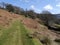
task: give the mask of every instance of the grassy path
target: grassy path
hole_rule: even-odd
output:
[[[5,29],[2,33],[2,35],[0,37],[0,45],[23,45],[21,44],[21,40],[20,36],[21,38],[20,31],[20,27],[19,29],[20,26],[18,22],[16,20],[16,22],[12,24],[12,25],[9,29]]]
[[[26,36],[27,32],[27,31],[22,24],[18,21],[16,21],[16,22],[12,24],[12,25],[9,29],[5,29],[3,30],[1,35],[0,38],[0,45],[34,45],[33,41],[31,40],[33,39],[30,39]]]

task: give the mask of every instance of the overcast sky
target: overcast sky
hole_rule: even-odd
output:
[[[0,2],[3,2],[12,4],[23,8],[24,9],[32,9],[36,12],[40,13],[41,11],[46,10],[50,11],[52,13],[60,13],[60,0],[0,0]]]

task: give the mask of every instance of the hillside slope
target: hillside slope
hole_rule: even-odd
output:
[[[30,33],[39,32],[36,35],[40,36],[40,35],[43,35],[43,36],[50,38],[51,40],[55,40],[56,38],[60,38],[60,35],[57,34],[56,33],[49,30],[47,27],[40,24],[37,21],[36,19],[31,19],[32,18],[25,17],[21,15],[15,14],[11,12],[9,12],[5,10],[0,9],[0,32],[1,32],[1,30],[4,30],[2,28],[7,28],[8,29],[12,25],[12,23],[14,23],[16,20],[20,21]],[[2,42],[5,42],[6,39],[5,38],[8,38],[9,36],[7,37],[7,33],[8,33],[8,35],[10,35],[10,33],[8,33],[9,31],[8,30],[6,34],[5,33],[2,33],[6,35],[6,37],[4,38],[4,35],[2,35],[3,37],[0,37],[0,39],[3,39],[1,40],[1,43],[0,43],[1,45],[4,45],[4,44],[2,44]],[[12,34],[14,34],[14,36],[12,35],[14,37],[20,34],[16,32]],[[15,29],[13,29],[13,28],[16,28],[14,27],[15,25],[14,25],[12,29],[9,29],[9,30],[12,30],[13,32],[15,31]],[[7,43],[12,40],[12,39],[10,40],[10,38],[8,39],[10,41],[6,42],[6,44],[5,45],[9,45]],[[16,38],[18,38],[18,37],[15,38],[14,39],[13,41],[15,40],[18,41],[18,39],[16,40]],[[15,44],[10,44],[10,45],[15,45]],[[19,44],[16,44],[16,45],[19,45]],[[24,44],[21,44],[21,45],[24,45]],[[18,23],[17,24],[19,26]],[[17,29],[18,32],[19,32]],[[22,36],[22,37],[24,37]],[[27,44],[27,45],[29,45]],[[13,30],[12,29],[13,29]],[[19,29],[20,30],[20,29]],[[14,30],[14,31],[13,31]],[[3,31],[4,32],[4,31]],[[12,32],[11,32],[12,33]],[[4,40],[5,39],[5,40]],[[12,42],[11,42],[12,43]],[[19,42],[18,42],[19,43]]]

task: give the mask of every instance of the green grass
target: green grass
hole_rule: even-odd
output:
[[[11,38],[13,37],[13,32],[17,31],[16,30],[16,24],[12,24],[15,26],[12,26],[8,29],[4,29],[0,38],[0,45],[9,45],[7,44],[6,43],[6,42],[11,43],[9,41],[11,40],[12,42]]]
[[[31,38],[30,38],[27,36],[28,32],[27,31],[22,24],[20,25],[21,31],[21,37],[23,45],[34,45],[34,43]]]
[[[42,44],[38,39],[35,38],[33,39],[34,45],[42,45]]]
[[[1,34],[0,32],[1,36],[0,34],[0,45],[39,45],[38,42],[39,41],[37,41],[34,39],[32,39],[27,36],[26,35],[30,32],[28,32],[26,28],[25,30],[25,28],[21,22],[19,21],[15,21],[11,26],[11,27],[7,29],[2,27],[0,27],[1,31],[0,29]],[[36,43],[36,42],[37,42],[37,43]]]

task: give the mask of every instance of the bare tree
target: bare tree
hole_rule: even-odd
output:
[[[5,9],[6,7],[6,3],[2,2],[0,4],[0,8]]]

